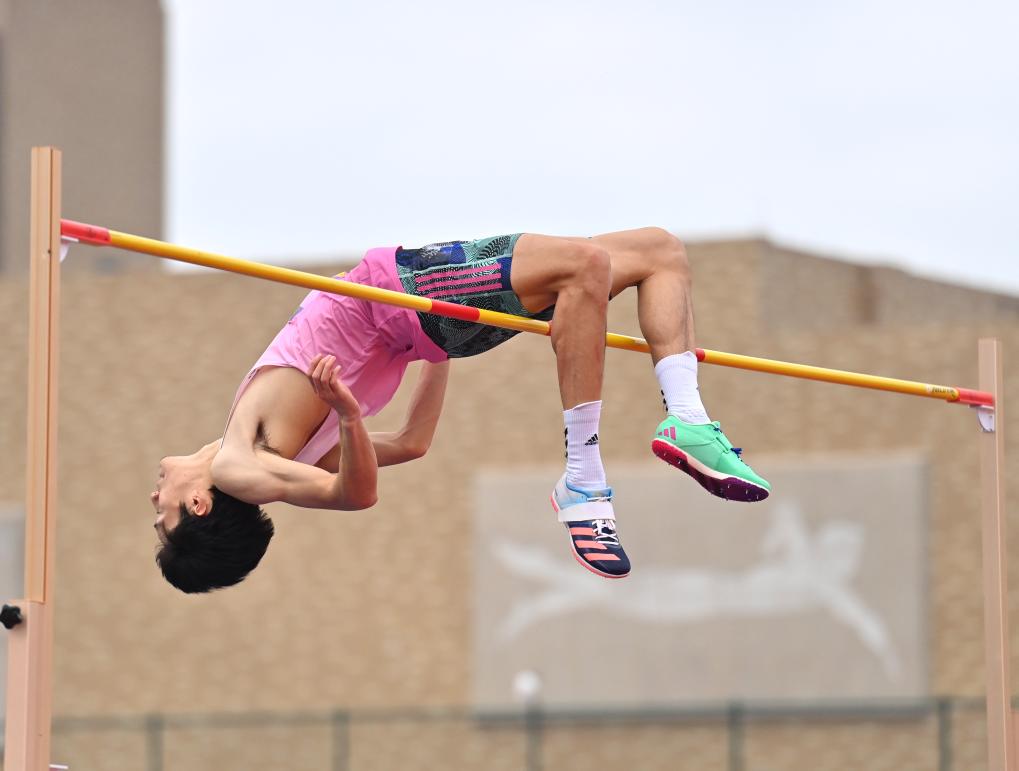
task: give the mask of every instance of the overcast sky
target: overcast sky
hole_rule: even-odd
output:
[[[657,223],[687,239],[764,235],[778,242],[857,260],[894,264],[928,275],[1019,293],[1019,4],[1012,0],[969,1],[666,0],[502,0],[367,1],[166,0],[168,35],[168,238],[185,244],[278,262],[322,255],[353,254],[375,245],[408,245],[521,231],[584,235]]]

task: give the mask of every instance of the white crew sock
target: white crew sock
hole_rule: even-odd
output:
[[[697,381],[697,357],[691,350],[680,354],[670,355],[660,360],[655,366],[655,372],[659,381],[667,412],[686,423],[693,424],[705,424],[711,422],[701,401]]]
[[[598,432],[602,401],[595,401],[581,404],[564,411],[564,418],[566,438],[566,478],[571,485],[586,490],[600,490],[608,487],[600,455]]]

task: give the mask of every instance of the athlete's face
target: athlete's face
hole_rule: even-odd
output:
[[[208,469],[209,460],[200,452],[190,456],[166,456],[160,462],[154,491],[149,496],[156,515],[154,526],[161,539],[165,541],[167,532],[172,531],[179,523],[181,516],[180,510],[182,503],[189,513],[199,516],[205,515],[211,507],[211,496],[208,489],[211,485]]]
[[[176,457],[168,456],[160,461],[159,468],[154,491],[150,495],[150,499],[156,514],[154,526],[160,536],[161,540],[165,540],[165,534],[176,527],[180,519],[180,505],[184,497],[181,491],[181,470]]]

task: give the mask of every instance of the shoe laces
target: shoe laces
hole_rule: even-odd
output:
[[[726,441],[722,442],[727,445],[729,450],[730,450],[736,455],[738,459],[742,460],[742,456],[743,448],[739,447],[734,447]],[[716,433],[722,436],[719,437],[724,440],[724,434],[721,433],[720,423],[716,421],[711,424]]]
[[[606,545],[616,547],[620,547],[618,535],[615,527],[614,520],[606,519],[598,519],[592,521],[592,526],[595,533],[595,540]]]

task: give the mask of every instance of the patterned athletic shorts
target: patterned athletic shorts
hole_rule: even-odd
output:
[[[405,292],[418,296],[543,320],[551,319],[554,306],[535,314],[526,310],[511,287],[510,278],[513,251],[520,234],[513,234],[471,241],[456,241],[433,244],[417,249],[399,249],[396,254],[397,271]],[[515,335],[516,331],[424,313],[417,313],[422,327],[429,338],[453,358],[472,356],[487,351]]]

